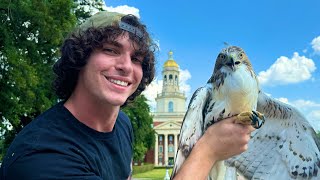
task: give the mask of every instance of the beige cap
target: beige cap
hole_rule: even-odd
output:
[[[95,28],[102,27],[113,26],[117,26],[122,29],[132,33],[136,35],[141,38],[143,34],[139,29],[127,23],[121,21],[121,18],[126,15],[124,14],[123,14],[115,12],[104,11],[100,11],[92,16],[88,19],[82,24],[81,23],[80,28],[83,32],[84,31],[91,27],[97,27]]]

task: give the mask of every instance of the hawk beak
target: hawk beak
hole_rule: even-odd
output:
[[[228,61],[229,60],[229,62],[227,64],[228,67],[233,71],[235,71],[235,65],[233,57],[229,57]]]
[[[232,71],[235,71],[235,68],[234,63],[231,67]]]

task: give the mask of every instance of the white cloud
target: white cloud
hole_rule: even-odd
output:
[[[318,104],[312,101],[299,99],[300,100],[296,100],[292,102],[293,105],[300,109],[304,109],[315,108],[319,108],[320,110],[320,104]]]
[[[285,103],[290,104],[298,109],[307,119],[316,131],[320,131],[320,104],[312,101],[300,99],[298,100],[290,101],[286,98],[282,98],[276,98],[279,100]]]
[[[112,12],[116,12],[124,14],[132,14],[139,18],[140,18],[139,11],[140,10],[134,7],[132,7],[125,5],[123,5],[121,6],[114,7],[110,6],[111,7],[106,6],[105,10]]]
[[[151,108],[151,110],[153,113],[156,109],[156,103],[155,98],[158,96],[156,95],[162,92],[163,80],[159,80],[156,78],[146,89],[142,94],[148,99],[148,104]]]
[[[156,78],[146,89],[142,94],[148,99],[148,102],[147,102],[151,108],[151,110],[152,112],[156,110],[156,103],[155,98],[158,96],[156,95],[162,92],[163,80],[160,80]],[[191,77],[191,75],[189,71],[187,70],[181,70],[180,68],[180,78],[179,87],[181,92],[185,93],[186,98],[187,97],[190,95],[191,88],[189,84],[187,82]]]
[[[188,83],[187,85],[187,80],[191,79],[191,75],[189,71],[187,69],[185,70],[181,70],[180,68],[180,80],[179,84],[180,90],[181,92],[185,93],[186,97],[189,97],[191,89],[190,85]]]
[[[299,56],[299,55],[296,51],[291,59],[287,58],[289,57],[282,56],[276,60],[276,61],[268,70],[259,72],[258,74],[258,78],[261,85],[271,86],[298,83],[309,79],[313,76],[310,74],[316,70],[316,68],[315,64],[312,59],[307,58],[304,56]]]
[[[281,97],[276,99],[280,100],[279,101],[289,104],[289,100],[286,98]]]
[[[311,111],[307,116],[308,121],[309,120],[311,124],[314,128],[317,131],[315,132],[319,132],[320,130],[320,110],[313,110],[315,111]]]
[[[308,49],[305,49],[301,52],[306,53],[308,52]]]
[[[320,36],[319,36],[315,38],[314,38],[311,43],[313,49],[315,53],[320,53]]]

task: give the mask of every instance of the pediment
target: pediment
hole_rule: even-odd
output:
[[[154,127],[155,130],[166,130],[175,129],[179,129],[179,131],[181,127],[181,123],[172,121],[170,121],[162,123],[157,126]]]

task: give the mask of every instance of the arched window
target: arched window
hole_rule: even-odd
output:
[[[171,100],[168,105],[168,112],[173,112],[173,102]]]

